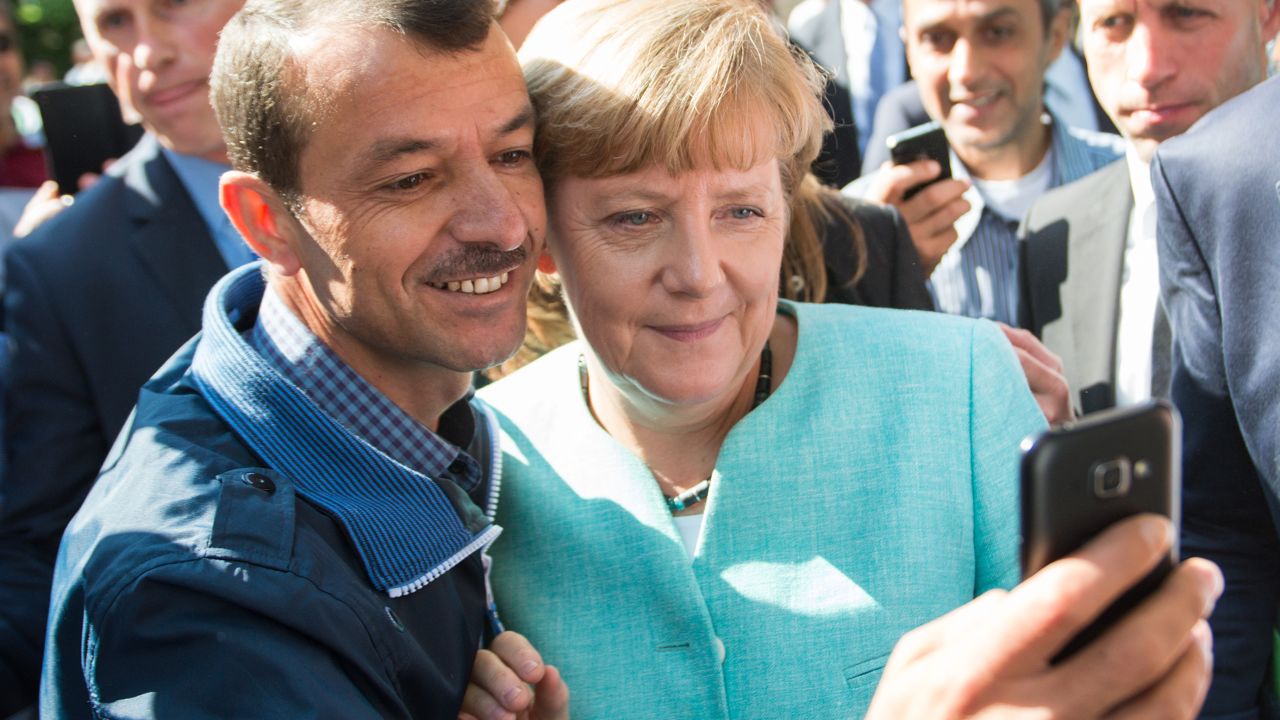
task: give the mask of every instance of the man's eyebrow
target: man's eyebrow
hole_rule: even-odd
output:
[[[404,155],[434,150],[439,147],[439,141],[428,139],[400,138],[390,138],[377,141],[370,150],[368,165],[375,167],[388,163]]]
[[[535,120],[534,108],[530,105],[526,105],[520,112],[509,120],[499,128],[498,133],[499,136],[507,135],[533,125]]]
[[[367,155],[368,160],[366,164],[369,167],[378,167],[391,162],[402,156],[437,150],[442,146],[438,140],[427,138],[396,137],[383,139],[374,143]],[[533,125],[535,116],[532,106],[527,105],[497,129],[497,136],[505,136]]]

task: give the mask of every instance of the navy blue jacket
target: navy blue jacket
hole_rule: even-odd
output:
[[[1174,339],[1172,397],[1184,418],[1183,552],[1215,560],[1223,569],[1227,586],[1210,621],[1215,636],[1214,679],[1203,712],[1208,718],[1258,718],[1265,669],[1272,653],[1272,632],[1280,603],[1280,276],[1280,126],[1276,121],[1280,100],[1280,79],[1273,79],[1215,109],[1188,132],[1159,146],[1152,172],[1158,207],[1158,239],[1162,294]]]
[[[41,694],[41,716],[64,718],[95,717],[456,718],[478,646],[487,629],[485,577],[480,552],[473,552],[418,590],[396,597],[374,587],[350,534],[335,519],[301,496],[303,482],[267,465],[217,413],[203,392],[191,362],[208,332],[185,346],[142,390],[138,404],[79,513],[68,526],[56,566]],[[486,425],[479,421],[469,452],[484,464],[492,457]],[[462,502],[491,503],[487,481]],[[296,447],[307,448],[308,438],[296,437]],[[458,513],[480,512],[471,504]],[[253,311],[239,321],[252,324]]]
[[[8,468],[0,489],[0,718],[36,700],[52,569],[62,531],[84,498],[113,441],[137,400],[138,390],[177,349],[200,329],[200,306],[211,285],[227,270],[199,213],[153,137],[147,136],[71,207],[7,249],[4,325],[14,351],[5,410]]]

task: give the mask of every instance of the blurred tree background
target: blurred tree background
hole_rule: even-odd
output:
[[[72,42],[82,36],[72,0],[11,0],[14,6],[23,52],[29,69],[36,60],[46,60],[54,64],[59,78],[71,65],[70,50]]]

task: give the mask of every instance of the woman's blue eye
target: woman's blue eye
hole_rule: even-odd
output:
[[[635,211],[624,213],[618,216],[618,220],[625,225],[636,226],[641,226],[647,224],[653,215],[647,211]]]
[[[746,207],[739,207],[741,208],[736,208],[731,211],[732,216],[736,219],[749,219],[759,215],[758,211],[752,208]]]

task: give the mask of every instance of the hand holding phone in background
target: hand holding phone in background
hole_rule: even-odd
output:
[[[33,97],[40,109],[46,141],[46,156],[50,180],[42,185],[26,205],[13,231],[14,237],[23,237],[73,203],[73,196],[93,185],[112,163],[130,149],[142,135],[142,127],[124,122],[117,98],[106,84],[83,86],[54,86],[39,90]]]
[[[63,193],[56,181],[48,180],[42,184],[24,207],[21,215],[13,230],[13,237],[18,238],[28,235],[42,224],[74,204],[74,199],[71,194]],[[101,173],[85,173],[78,178],[76,191],[84,191],[91,187],[101,178]],[[117,158],[111,158],[103,164],[104,173]]]
[[[919,256],[924,275],[928,277],[946,252],[959,238],[953,224],[971,208],[969,202],[961,197],[970,185],[968,181],[951,179],[949,148],[941,126],[935,122],[888,137],[886,141],[893,161],[884,163],[875,175],[865,196],[867,200],[895,206],[904,218]]]
[[[40,108],[45,131],[50,177],[57,182],[62,194],[73,195],[84,188],[85,175],[95,176],[103,171],[108,163],[128,152],[142,135],[142,127],[125,123],[118,100],[107,84],[54,87],[37,91],[33,98]]]

